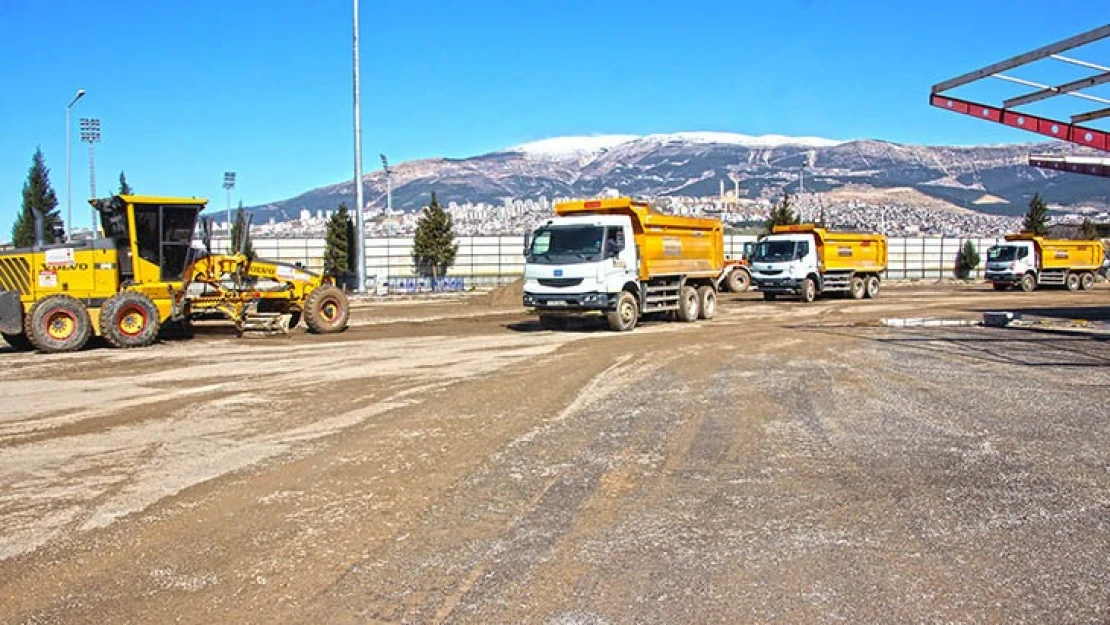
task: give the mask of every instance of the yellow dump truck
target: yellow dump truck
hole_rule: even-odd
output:
[[[1104,248],[1099,240],[1052,240],[1030,234],[1015,234],[1005,236],[1005,241],[988,249],[985,277],[998,290],[1005,290],[1013,286],[1019,286],[1023,291],[1030,292],[1041,286],[1061,286],[1073,291],[1094,288],[1096,273],[1104,261]]]
[[[644,314],[671,313],[684,322],[714,317],[718,287],[739,265],[725,263],[722,223],[718,220],[667,215],[653,209],[646,204],[627,197],[559,203],[555,207],[556,217],[539,226],[527,239],[523,305],[539,312],[541,324],[547,328],[558,328],[568,315],[605,314],[611,330],[631,331]]]
[[[777,226],[757,243],[752,259],[752,279],[767,300],[774,300],[780,295],[791,295],[810,303],[824,292],[845,292],[855,299],[878,297],[881,284],[881,276],[887,266],[887,238],[882,234],[851,232],[834,232],[809,224],[784,226]]]

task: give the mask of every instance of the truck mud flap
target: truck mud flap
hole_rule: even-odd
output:
[[[23,310],[19,293],[14,291],[0,291],[0,332],[7,334],[21,334],[23,331]]]

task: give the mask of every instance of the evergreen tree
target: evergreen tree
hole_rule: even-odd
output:
[[[1044,202],[1039,193],[1036,193],[1029,204],[1029,209],[1023,220],[1023,232],[1033,234],[1039,236],[1047,236],[1048,232],[1048,210]]]
[[[979,265],[981,259],[976,247],[972,241],[968,240],[961,248],[957,256],[955,271],[957,277],[961,279],[967,279],[970,275]]]
[[[792,198],[788,193],[784,193],[783,197],[772,209],[769,217],[765,224],[765,233],[772,233],[773,227],[779,225],[795,225],[799,224],[799,218],[792,208]]]
[[[230,238],[231,250],[232,254],[241,253],[250,258],[254,258],[254,252],[249,229],[247,226],[247,217],[240,200],[236,216],[231,228]],[[245,237],[239,236],[245,229]]]
[[[12,244],[17,247],[31,247],[35,241],[35,234],[33,208],[40,210],[43,218],[44,237],[49,243],[52,232],[64,232],[62,220],[57,210],[58,200],[49,180],[50,169],[46,167],[41,148],[37,148],[22,191],[23,197],[22,209],[17,217],[12,229]]]
[[[433,281],[445,275],[448,269],[454,262],[459,247],[454,241],[452,218],[440,206],[435,192],[433,192],[429,204],[418,221],[415,236],[412,256],[418,275],[432,277]]]
[[[1091,222],[1089,218],[1085,218],[1080,226],[1079,235],[1081,240],[1091,240],[1098,239],[1099,237],[1098,229],[1093,222]]]
[[[119,186],[118,195],[131,195],[134,193],[133,190],[128,183],[125,176],[124,172],[121,171],[119,178]]]
[[[326,227],[324,266],[325,272],[331,275],[337,275],[349,273],[354,269],[356,263],[355,254],[355,228],[347,207],[345,203],[341,203],[338,209],[329,220]]]

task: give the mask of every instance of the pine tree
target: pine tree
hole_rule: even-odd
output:
[[[459,247],[454,241],[452,218],[440,206],[435,192],[433,192],[429,204],[418,221],[415,236],[412,256],[418,275],[432,277],[434,286],[437,279],[444,275],[454,262]]]
[[[133,190],[128,183],[125,176],[124,172],[121,171],[119,178],[119,186],[118,195],[133,195]]]
[[[1085,218],[1080,226],[1079,235],[1081,240],[1093,240],[1099,238],[1099,234],[1098,229],[1092,221],[1088,218]]]
[[[23,197],[22,209],[12,228],[12,244],[17,247],[31,247],[35,241],[35,234],[33,208],[40,210],[43,218],[44,238],[50,240],[50,233],[62,230],[63,222],[56,208],[58,204],[56,194],[49,181],[49,168],[46,167],[41,148],[37,148],[22,191]]]
[[[355,231],[353,222],[345,203],[341,203],[338,209],[329,220],[326,227],[326,244],[324,262],[325,272],[331,275],[339,275],[351,272],[355,265],[354,252],[354,241]]]
[[[769,217],[765,224],[765,231],[769,233],[773,232],[774,226],[781,225],[794,225],[799,224],[799,218],[792,208],[792,197],[786,192],[782,199],[772,209]]]
[[[249,229],[247,226],[247,217],[240,200],[234,223],[231,228],[230,238],[231,250],[233,254],[241,253],[250,258],[254,258],[254,252]],[[242,247],[240,234],[246,230]]]
[[[1023,232],[1033,234],[1039,236],[1047,236],[1048,232],[1048,210],[1044,202],[1039,193],[1036,193],[1029,204],[1029,209],[1023,220]]]
[[[972,240],[967,240],[958,253],[955,270],[956,276],[961,279],[967,279],[970,275],[979,265],[981,258]]]

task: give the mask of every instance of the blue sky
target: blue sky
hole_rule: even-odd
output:
[[[1103,24],[1109,16],[1090,1],[1001,1],[924,2],[800,0],[757,2],[478,0],[462,3],[409,0],[362,3],[362,52],[364,172],[377,168],[379,151],[395,162],[434,156],[465,157],[536,139],[575,134],[648,133],[705,130],[887,140],[926,144],[1022,142],[1037,137],[928,107],[929,87],[937,81]],[[74,225],[88,226],[88,149],[78,141],[78,119],[100,117],[104,133],[96,158],[98,195],[114,189],[121,169],[138,192],[208,197],[223,209],[222,172],[236,170],[240,184],[232,199],[253,206],[352,177],[351,2],[83,0],[0,0],[0,240],[7,239],[33,151],[42,146],[65,217],[65,107],[79,87],[88,91],[71,112]]]

